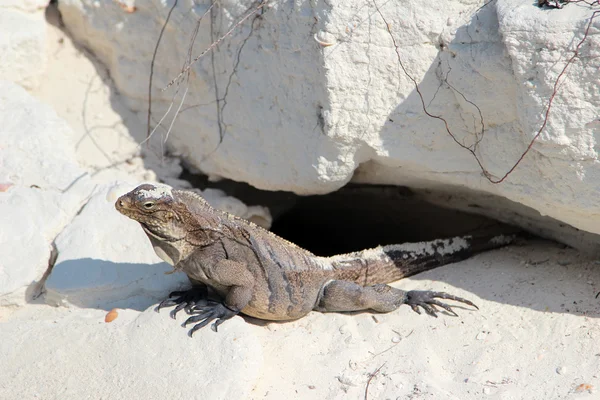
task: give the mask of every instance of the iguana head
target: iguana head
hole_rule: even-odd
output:
[[[122,196],[116,201],[115,206],[119,212],[128,217],[139,222],[146,233],[150,236],[161,241],[175,241],[184,238],[186,234],[185,223],[181,215],[178,214],[178,202],[174,196],[171,187],[165,185],[143,184]]]

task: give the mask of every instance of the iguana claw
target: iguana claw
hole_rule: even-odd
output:
[[[192,307],[206,304],[207,294],[207,290],[206,286],[193,286],[192,288],[186,291],[175,291],[169,294],[169,297],[161,302],[155,309],[156,312],[159,312],[161,308],[173,306],[177,306],[170,313],[171,318],[176,319],[176,315],[180,310],[185,309],[188,314],[190,314]],[[178,297],[175,299],[172,297]]]
[[[190,313],[198,313],[188,318],[181,326],[184,327],[189,324],[199,322],[189,331],[188,335],[192,338],[194,332],[206,326],[212,321],[216,319],[216,320],[211,327],[216,333],[219,325],[225,321],[233,317],[240,312],[229,308],[221,303],[216,303],[204,306],[194,306]]]
[[[470,301],[444,292],[422,291],[417,291],[415,290],[407,292],[406,297],[405,304],[410,305],[413,311],[421,315],[421,313],[418,307],[421,307],[430,315],[437,318],[437,306],[442,308],[452,315],[459,316],[451,308],[450,306],[439,301],[435,298],[448,299],[464,303],[479,309],[476,305]]]

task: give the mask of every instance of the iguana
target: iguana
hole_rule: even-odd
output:
[[[481,238],[466,236],[427,242],[385,246],[331,257],[320,257],[248,221],[212,207],[199,195],[191,191],[176,190],[164,185],[143,184],[118,199],[115,205],[119,212],[140,223],[158,256],[173,266],[174,270],[185,272],[193,284],[190,290],[171,293],[157,308],[176,306],[171,312],[173,319],[182,308],[191,315],[182,326],[195,323],[189,335],[213,321],[213,331],[226,320],[240,313],[261,319],[282,321],[298,319],[311,311],[336,312],[367,310],[386,313],[406,304],[419,314],[421,306],[429,315],[436,316],[437,306],[456,316],[451,307],[437,299],[453,300],[478,308],[470,301],[444,292],[422,291],[404,291],[385,284],[417,273],[464,259],[478,252],[502,246],[512,241],[512,236],[500,236]],[[219,302],[206,301],[207,286],[211,287],[223,300]]]

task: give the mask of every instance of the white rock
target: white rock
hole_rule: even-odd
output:
[[[600,207],[597,201],[600,171],[595,143],[600,100],[589,89],[598,80],[593,61],[597,58],[598,35],[590,35],[579,60],[571,66],[555,100],[548,124],[529,154],[505,182],[496,186],[486,181],[473,157],[453,141],[440,121],[426,116],[412,82],[400,70],[397,56],[385,24],[370,2],[336,1],[314,3],[273,3],[256,22],[251,17],[220,45],[214,54],[217,90],[214,81],[211,55],[200,59],[193,68],[194,75],[183,107],[195,106],[180,114],[168,142],[170,149],[184,157],[188,163],[214,177],[229,177],[261,188],[311,194],[333,191],[350,181],[407,185],[420,188],[463,188],[499,196],[522,205],[516,212],[530,218],[534,226],[541,225],[548,216],[588,232],[600,234]],[[399,47],[401,59],[409,74],[417,80],[426,102],[432,114],[444,116],[459,142],[473,144],[481,125],[476,103],[484,116],[486,132],[476,151],[488,171],[499,178],[513,166],[539,129],[556,77],[582,35],[592,10],[570,4],[561,10],[544,10],[519,0],[498,0],[481,7],[462,1],[447,1],[441,14],[437,3],[417,1],[379,4]],[[136,1],[136,13],[124,13],[116,3],[95,10],[92,0],[61,0],[60,9],[68,29],[108,66],[119,90],[129,97],[132,109],[145,111],[149,63],[155,44],[156,34],[172,3],[159,0]],[[155,112],[159,118],[169,105],[175,90],[158,91],[179,73],[197,18],[206,11],[206,5],[192,7],[179,3],[171,17],[178,29],[166,30],[155,67]],[[221,35],[248,12],[246,3],[233,0],[221,4],[215,30]],[[210,18],[201,23],[194,54],[210,46]],[[324,47],[313,40],[315,32],[326,32],[337,44]],[[228,93],[219,113],[211,100]],[[455,92],[439,80],[448,73],[447,79],[460,93]]]
[[[15,305],[23,305],[35,295],[36,285],[47,270],[51,252],[51,242],[71,219],[80,206],[81,199],[76,195],[19,186],[14,186],[5,192],[0,192],[0,252],[2,256],[0,260],[0,306]]]
[[[49,1],[30,1],[4,0],[0,6],[0,54],[2,54],[2,61],[0,65],[0,78],[10,80],[30,88],[35,87],[43,74],[46,62],[46,41],[45,28],[46,22],[44,17],[43,6]]]
[[[164,298],[169,292],[187,284],[187,278],[183,273],[165,274],[173,268],[162,261],[155,253],[146,235],[137,223],[119,213],[114,207],[115,199],[137,186],[130,184],[101,185],[80,213],[60,234],[56,240],[59,255],[53,270],[46,283],[46,302],[55,305],[76,305],[82,307],[108,307],[110,304],[137,296],[148,298],[148,302],[141,304],[145,307]]]
[[[0,192],[0,252],[0,305],[21,305],[30,300],[36,285],[48,268],[52,241],[77,212],[91,188],[85,173],[76,163],[73,146],[65,137],[68,127],[49,107],[35,100],[18,85],[5,81],[0,81],[0,182],[6,190]]]
[[[197,332],[192,339],[187,337],[187,332],[165,314],[158,314],[149,309],[141,313],[131,310],[120,310],[118,318],[109,324],[104,322],[105,311],[85,309],[67,313],[38,312],[33,318],[0,324],[2,335],[0,346],[0,399],[58,398],[72,400],[87,398],[121,399],[170,399],[181,398],[240,399],[249,398],[263,365],[262,348],[254,332],[255,328],[236,317],[220,326],[218,335],[208,328]]]
[[[0,182],[18,184],[26,186],[35,185],[43,189],[50,189],[63,191],[76,184],[77,179],[85,181],[85,172],[79,165],[76,159],[74,145],[68,138],[72,136],[70,128],[63,120],[59,118],[51,107],[36,100],[21,87],[13,83],[0,80],[0,166]]]
[[[43,11],[49,4],[50,0],[3,0],[0,5],[0,9],[6,9],[10,8],[19,10],[29,12]]]
[[[240,200],[234,197],[225,195],[227,194],[221,190],[209,188],[203,191],[194,190],[203,196],[212,206],[253,222],[262,227],[269,229],[272,223],[272,217],[268,208],[261,206],[249,206],[245,204]]]

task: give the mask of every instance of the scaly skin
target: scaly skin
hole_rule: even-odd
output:
[[[189,293],[174,293],[157,307],[177,306],[172,315],[184,308],[192,316],[183,324],[196,323],[189,335],[213,321],[213,330],[224,321],[240,313],[266,320],[294,320],[312,311],[347,311],[370,310],[381,312],[393,311],[403,304],[409,304],[418,314],[420,306],[429,314],[435,316],[439,307],[456,316],[451,307],[436,299],[450,299],[476,307],[472,302],[446,293],[422,291],[402,291],[385,284],[417,273],[466,258],[476,253],[508,244],[513,238],[503,236],[480,238],[463,237],[422,243],[386,246],[354,253],[329,257],[320,257],[252,223],[228,213],[213,208],[200,196],[190,191],[174,190],[167,186],[145,184],[120,197],[115,205],[119,212],[139,222],[159,256],[179,270],[187,274],[194,286]],[[211,286],[224,300],[220,303],[205,300],[205,286]]]

